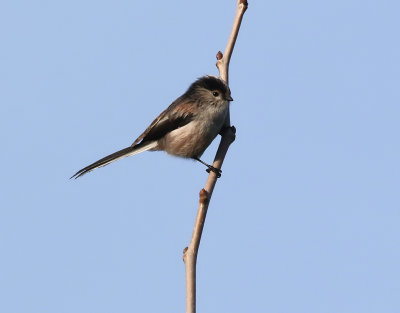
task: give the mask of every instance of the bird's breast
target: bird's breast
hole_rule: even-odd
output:
[[[188,158],[200,157],[206,149],[218,134],[222,127],[227,113],[227,108],[216,112],[203,112],[197,116],[189,123],[184,126],[174,130],[167,134],[166,136],[159,140],[159,147],[163,150],[172,155]]]

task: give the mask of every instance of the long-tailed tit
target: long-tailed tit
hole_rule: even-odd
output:
[[[199,159],[203,153],[222,129],[228,110],[230,101],[233,101],[229,88],[225,82],[219,78],[212,76],[204,76],[195,81],[182,96],[178,98],[150,124],[148,128],[134,141],[132,145],[103,158],[84,168],[75,173],[71,178],[77,178],[95,169],[109,164],[122,158],[140,153],[149,150],[154,151],[163,150],[172,155],[185,158],[195,159],[208,167],[208,171],[214,171],[219,178],[221,171]]]

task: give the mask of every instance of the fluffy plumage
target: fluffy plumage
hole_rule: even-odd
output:
[[[223,80],[213,76],[204,76],[195,81],[182,96],[178,98],[152,122],[148,128],[134,141],[132,145],[107,156],[80,170],[70,178],[77,178],[95,169],[109,164],[122,158],[140,153],[149,150],[163,150],[172,155],[186,158],[190,158],[198,160],[207,166],[212,170],[216,170],[213,167],[199,160],[200,157],[213,140],[218,134],[223,126],[229,106],[229,101],[232,101],[229,88]]]

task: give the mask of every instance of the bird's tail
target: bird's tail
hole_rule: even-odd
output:
[[[109,164],[120,159],[146,151],[157,147],[157,141],[153,141],[146,143],[128,147],[118,151],[103,158],[84,168],[75,173],[71,178],[77,178],[97,168],[99,168]]]

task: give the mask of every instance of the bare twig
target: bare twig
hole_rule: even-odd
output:
[[[197,256],[203,229],[210,200],[217,180],[217,176],[215,172],[211,171],[209,175],[204,188],[200,192],[199,206],[190,245],[184,249],[183,259],[185,264],[186,274],[186,313],[196,313],[196,268]],[[228,83],[229,79],[228,73],[230,60],[239,30],[243,15],[247,8],[247,0],[237,0],[237,8],[232,28],[224,54],[219,51],[217,55],[217,67],[220,73],[220,77]],[[235,139],[235,130],[234,126],[230,126],[230,117],[228,112],[224,130],[221,133],[221,141],[213,163],[213,167],[220,169],[230,145]]]
[[[186,312],[195,312],[196,300],[196,267],[197,255],[201,237],[206,216],[207,212],[209,199],[208,194],[203,188],[199,195],[199,206],[196,218],[195,225],[191,241],[189,247],[185,248],[183,258],[185,263],[186,273],[186,286],[187,290],[186,299]]]
[[[230,35],[223,55],[219,50],[217,57],[217,67],[220,73],[220,77],[224,80],[229,84],[229,77],[228,73],[230,60],[233,50],[238,34],[243,16],[248,6],[247,0],[237,0],[237,7],[235,16]]]

